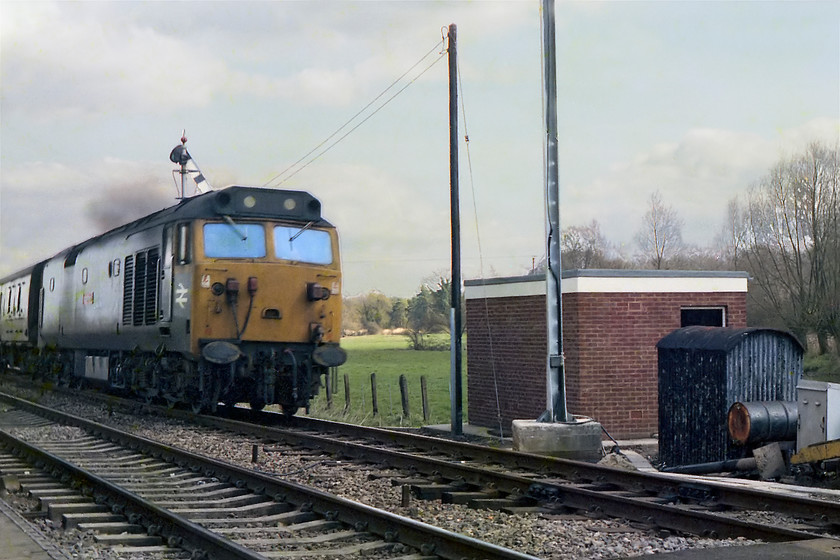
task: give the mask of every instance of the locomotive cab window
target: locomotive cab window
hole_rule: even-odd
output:
[[[209,258],[262,258],[266,256],[266,244],[264,228],[262,224],[216,223],[209,223],[204,225],[204,255]]]
[[[307,229],[298,227],[280,226],[274,226],[274,238],[275,256],[281,259],[313,264],[326,265],[332,263],[333,259],[331,239],[327,231]]]

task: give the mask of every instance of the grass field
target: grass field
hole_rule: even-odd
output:
[[[449,351],[417,351],[409,349],[407,337],[398,335],[370,335],[343,338],[341,344],[348,354],[348,361],[338,369],[338,386],[335,391],[331,409],[327,408],[326,392],[323,388],[313,403],[310,412],[311,416],[377,426],[420,426],[426,424],[448,424],[450,420],[450,355]],[[403,417],[399,384],[400,375],[406,375],[408,387],[410,416]],[[429,422],[423,422],[421,394],[421,375],[426,377],[430,414]],[[375,373],[378,399],[378,413],[375,417],[372,411],[371,388],[371,373]],[[345,413],[344,375],[347,375],[350,383],[350,409]],[[462,375],[464,418],[466,423],[466,359]],[[438,335],[447,339],[449,335]]]
[[[407,337],[396,335],[369,335],[343,338],[341,345],[348,353],[348,362],[338,369],[338,381],[331,408],[327,408],[326,390],[322,389],[312,404],[310,416],[375,426],[420,426],[426,424],[449,424],[451,420],[450,411],[450,351],[417,351],[409,349]],[[822,381],[840,382],[840,373],[836,356],[806,356],[805,377]],[[399,378],[403,374],[407,377],[409,392],[410,416],[405,418],[402,413]],[[430,413],[429,422],[423,422],[420,377],[426,376]],[[371,373],[376,373],[378,404],[378,415],[373,415],[371,393]],[[462,377],[464,422],[467,422],[466,400],[467,386],[466,356],[464,357]],[[345,413],[344,375],[348,376],[350,387],[350,409]],[[448,344],[448,335],[440,335],[441,343]]]

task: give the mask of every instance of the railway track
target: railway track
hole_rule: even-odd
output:
[[[416,435],[397,431],[363,427],[296,417],[289,422],[278,415],[267,414],[253,415],[250,410],[236,409],[229,411],[234,418],[207,417],[163,409],[148,409],[157,414],[169,414],[212,429],[259,438],[263,443],[255,448],[255,453],[299,453],[306,448],[314,457],[328,453],[344,462],[375,464],[382,468],[400,468],[404,475],[393,476],[393,482],[416,496],[517,513],[532,511],[556,514],[583,513],[588,516],[620,517],[648,527],[717,538],[743,537],[768,541],[790,541],[837,535],[840,524],[840,505],[834,502],[743,487],[685,476],[635,472]],[[770,520],[749,520],[748,510],[779,513]],[[113,407],[121,402],[107,397]],[[129,402],[126,406],[137,409],[138,404]]]
[[[16,474],[24,487],[38,494],[39,483],[51,486],[40,500],[49,517],[58,523],[104,532],[97,539],[103,543],[121,538],[120,546],[157,547],[145,551],[162,551],[163,546],[188,550],[193,558],[250,559],[280,557],[317,558],[353,558],[375,553],[377,557],[417,560],[428,558],[480,558],[523,559],[532,557],[443,530],[310,488],[155,442],[3,394],[2,400],[15,408],[5,413],[8,424],[33,426],[32,431],[48,433],[31,443],[0,429],[0,442],[6,452],[15,455],[0,462],[3,475]],[[56,438],[48,435],[57,425],[78,427],[78,433]],[[44,477],[56,478],[68,488],[57,488]],[[42,472],[31,475],[27,464]]]
[[[478,508],[494,508],[515,513],[533,511],[563,513],[574,512],[623,518],[652,527],[716,538],[742,537],[770,541],[788,541],[840,535],[840,503],[676,475],[623,470],[595,464],[559,459],[409,433],[298,417],[287,419],[278,414],[262,413],[255,415],[247,409],[233,409],[227,413],[238,418],[193,417],[192,421],[213,428],[261,437],[274,444],[281,443],[294,449],[309,448],[315,453],[327,452],[342,458],[403,469],[410,475],[393,481],[409,488],[415,497],[465,504]],[[757,511],[778,513],[780,517],[770,522],[745,520],[744,512]],[[789,518],[786,525],[781,516]]]

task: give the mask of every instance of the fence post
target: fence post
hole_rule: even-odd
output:
[[[421,376],[420,380],[421,382],[421,397],[422,403],[423,419],[426,424],[429,420],[429,407],[427,389],[427,381],[426,376]]]
[[[350,383],[348,374],[344,374],[344,379],[345,401],[345,407],[344,411],[346,415],[350,408]]]
[[[376,382],[376,375],[374,371],[370,375],[371,380],[372,402],[372,415],[375,417],[378,413],[377,391]]]
[[[325,380],[326,404],[327,410],[331,409],[332,403],[332,394],[335,388],[332,379],[332,370],[336,368],[330,368],[325,375]]]
[[[404,418],[410,418],[409,400],[408,391],[407,380],[404,374],[401,374],[399,380],[403,413]]]

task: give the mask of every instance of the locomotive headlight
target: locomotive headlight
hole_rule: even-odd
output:
[[[329,299],[331,293],[329,289],[324,287],[317,283],[307,283],[306,289],[308,301],[314,301],[325,300]]]
[[[243,205],[247,208],[254,208],[256,204],[256,198],[251,195],[247,195],[243,200]]]
[[[283,205],[286,210],[290,211],[295,209],[297,205],[296,199],[292,198],[288,198],[284,200]]]

